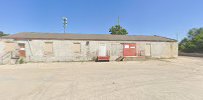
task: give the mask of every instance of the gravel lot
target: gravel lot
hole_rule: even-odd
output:
[[[153,60],[132,62],[113,62],[107,63],[83,62],[63,63],[32,63],[20,65],[0,65],[0,99],[3,100],[203,100],[203,58],[184,57],[180,57],[176,59]]]

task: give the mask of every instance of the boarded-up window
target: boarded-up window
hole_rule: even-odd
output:
[[[79,43],[73,43],[72,49],[74,53],[81,53],[81,44]]]
[[[111,44],[111,52],[110,50],[111,56],[120,56],[122,51],[122,45],[120,44]],[[128,47],[129,49],[129,44]]]
[[[49,56],[53,55],[53,42],[45,42],[43,49],[44,49],[44,55],[48,55]]]
[[[6,42],[5,45],[5,50],[6,52],[15,51],[15,46],[16,48],[15,43],[10,42]]]

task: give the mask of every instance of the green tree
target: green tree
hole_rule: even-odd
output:
[[[0,37],[5,36],[9,35],[4,33],[5,32],[0,31]]]
[[[203,28],[198,28],[200,29],[195,28],[191,29],[188,33],[188,37],[184,38],[179,44],[179,50],[183,52],[199,52],[203,53]]]
[[[127,35],[128,34],[127,30],[123,28],[119,25],[114,25],[116,26],[112,26],[109,31],[109,33],[110,31],[112,35]]]

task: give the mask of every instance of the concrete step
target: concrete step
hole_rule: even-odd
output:
[[[117,61],[123,61],[124,57],[122,56],[120,56],[120,57],[115,60]]]
[[[10,64],[18,64],[18,59],[11,59],[10,62]]]
[[[143,61],[147,59],[144,57],[124,57],[123,61]]]

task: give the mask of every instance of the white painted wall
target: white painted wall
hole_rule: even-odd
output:
[[[87,43],[88,41],[83,41],[63,40],[33,40],[31,41],[16,41],[16,43],[25,43],[26,47],[25,46],[26,52],[26,59],[27,61],[38,62],[42,61],[40,62],[65,61],[87,61],[96,59],[98,53],[99,45],[100,43],[106,44],[106,49],[110,52],[111,58],[111,60],[114,60],[123,55],[123,47],[122,43],[136,43],[137,45],[137,51],[148,49],[147,47],[146,49],[146,44],[151,45],[151,57],[156,58],[173,58],[178,56],[178,44],[175,42],[155,42],[135,41],[89,41],[89,44]],[[52,56],[46,56],[44,55],[43,46],[45,42],[53,42],[53,47],[54,55]],[[81,53],[74,53],[72,49],[71,48],[74,43],[80,43],[81,45]]]

